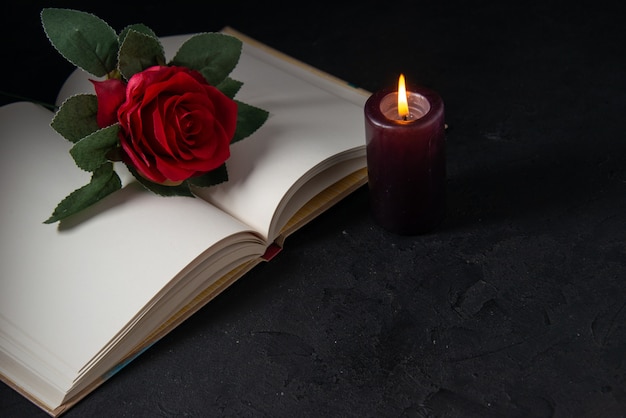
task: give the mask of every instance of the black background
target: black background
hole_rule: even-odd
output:
[[[50,103],[73,68],[51,47],[41,28],[38,11],[47,6],[75,8],[95,13],[119,31],[129,23],[145,23],[161,36],[219,30],[227,25],[290,55],[372,92],[395,83],[399,73],[440,93],[446,105],[448,182],[448,206],[445,224],[431,234],[402,238],[375,225],[369,213],[367,187],[363,187],[289,239],[279,257],[255,269],[69,411],[67,417],[167,416],[516,417],[623,417],[626,413],[626,144],[624,118],[626,106],[625,2],[568,2],[439,1],[278,3],[233,1],[225,4],[176,1],[168,3],[30,1],[5,4],[2,19],[2,91]],[[0,416],[47,416],[43,412],[5,385],[0,383]],[[3,95],[2,105],[15,100]]]

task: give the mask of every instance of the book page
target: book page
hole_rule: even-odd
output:
[[[68,152],[71,144],[49,127],[52,112],[31,103],[16,103],[0,107],[0,186],[3,195],[0,204],[1,255],[0,264],[0,354],[22,363],[42,366],[34,372],[66,390],[82,368],[113,338],[124,334],[127,323],[137,322],[146,312],[144,308],[158,305],[161,297],[173,308],[161,321],[179,309],[179,302],[166,296],[169,289],[176,287],[184,297],[186,288],[193,292],[212,274],[212,268],[219,268],[220,275],[248,259],[259,258],[266,244],[246,226],[200,199],[185,197],[166,198],[152,194],[133,182],[89,208],[59,224],[43,224],[58,202],[69,193],[89,181],[89,175],[76,166]],[[242,240],[247,255],[239,254],[231,260],[221,252],[219,266],[204,262],[207,251],[218,250],[221,240]],[[188,285],[180,271],[192,277]],[[6,373],[3,361],[0,371]]]
[[[363,107],[368,96],[365,92],[322,76],[263,45],[244,42],[242,57],[230,76],[245,83],[234,98],[271,112],[268,121],[254,134],[232,145],[231,156],[226,163],[230,180],[217,186],[193,189],[197,195],[236,217],[260,233],[270,241],[274,239],[283,225],[272,221],[280,219],[284,221],[309,199],[341,178],[365,166],[365,141]],[[89,75],[77,69],[61,89],[57,104],[74,93],[93,92],[93,86],[88,81]],[[172,58],[179,47],[190,35],[180,35],[161,38],[168,61]],[[286,207],[291,196],[306,182],[307,188],[298,194],[298,207],[289,208],[286,217],[279,213]],[[318,181],[310,181],[315,175],[333,166],[333,176],[322,176]]]
[[[260,231],[271,241],[276,237],[286,221],[308,200],[338,180],[365,166],[365,142],[363,108],[367,96],[353,88],[327,80],[292,62],[287,61],[263,48],[244,43],[244,52],[232,76],[245,82],[239,95],[243,101],[268,110],[271,116],[264,126],[251,137],[233,145],[231,157],[227,163],[231,181],[196,192],[202,197]],[[303,185],[307,186],[298,195],[298,200],[290,207],[290,199]],[[332,169],[332,175],[316,176],[328,169]],[[263,83],[246,82],[256,77],[263,79]],[[285,215],[281,214],[284,209],[288,211]]]

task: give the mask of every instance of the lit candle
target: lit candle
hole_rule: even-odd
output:
[[[383,227],[393,232],[404,235],[412,235],[428,232],[436,228],[444,219],[446,207],[446,169],[444,107],[442,99],[435,91],[419,86],[409,86],[408,92],[403,74],[399,77],[398,90],[384,89],[371,95],[364,106],[368,177],[371,209],[374,219]]]

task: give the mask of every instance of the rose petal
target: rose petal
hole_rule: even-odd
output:
[[[103,128],[111,125],[117,122],[117,111],[120,106],[125,100],[126,85],[121,80],[113,79],[103,81],[89,80],[94,86],[98,102],[97,117],[97,123],[99,127]]]

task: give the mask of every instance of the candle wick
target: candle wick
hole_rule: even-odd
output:
[[[404,121],[408,121],[408,115],[403,115],[403,119]]]

